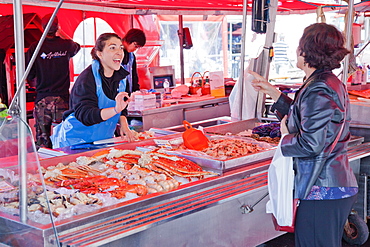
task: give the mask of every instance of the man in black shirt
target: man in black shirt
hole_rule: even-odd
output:
[[[80,45],[72,40],[68,39],[64,39],[56,35],[58,28],[58,20],[56,16],[43,43],[27,79],[30,80],[36,78],[36,90],[37,94],[35,102],[34,112],[36,135],[36,145],[39,147],[46,147],[51,148],[52,144],[50,139],[52,123],[61,123],[63,112],[69,108],[69,95],[70,79],[69,62],[70,58],[77,54],[80,49]],[[37,42],[34,42],[29,48],[26,54],[26,62],[28,64],[37,46]],[[42,25],[44,29],[51,17],[51,13],[42,18]]]
[[[127,32],[122,41],[124,48],[124,58],[122,62],[122,67],[130,73],[127,77],[127,79],[129,86],[128,88],[130,93],[140,90],[139,79],[137,69],[136,57],[134,53],[136,50],[142,47],[146,44],[146,37],[144,32],[140,29],[132,28]]]

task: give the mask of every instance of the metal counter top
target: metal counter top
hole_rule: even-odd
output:
[[[200,107],[206,105],[216,104],[226,102],[228,102],[228,97],[218,97],[218,98],[202,100],[200,99],[199,101],[187,103],[180,103],[182,102],[173,105],[159,108],[156,108],[144,110],[137,114],[135,113],[129,113],[129,117],[150,115],[153,114],[161,113],[170,111],[174,111],[186,108],[193,108]]]

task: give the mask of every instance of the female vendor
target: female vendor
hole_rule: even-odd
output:
[[[114,33],[104,33],[99,36],[94,47],[91,52],[93,60],[92,64],[85,69],[77,79],[72,89],[70,99],[70,109],[64,113],[64,118],[63,122],[54,128],[51,138],[53,143],[53,148],[57,148],[96,141],[113,137],[117,123],[120,122],[120,132],[123,139],[124,135],[130,142],[135,140],[134,135],[129,128],[126,117],[127,113],[127,106],[130,99],[129,95],[130,91],[126,85],[126,78],[129,73],[121,66],[124,55],[122,42],[120,37]]]

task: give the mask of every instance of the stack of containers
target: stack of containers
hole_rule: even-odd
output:
[[[151,93],[147,93],[149,94],[136,94],[134,98],[134,107],[135,111],[140,111],[148,109],[156,108],[156,95]]]

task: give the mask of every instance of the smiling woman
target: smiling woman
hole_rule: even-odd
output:
[[[123,50],[123,46],[121,40],[117,34],[117,37],[112,36],[109,40],[106,40],[103,49],[100,49],[100,47],[94,47],[91,53],[94,59],[99,60],[104,69],[104,74],[106,77],[110,77],[113,75],[114,71],[118,71],[119,70],[121,66],[120,66],[124,56]],[[103,45],[104,44],[100,44],[99,46]],[[103,40],[102,43],[104,42]]]
[[[120,131],[123,138],[125,135],[128,141],[134,141],[135,137],[129,128],[126,117],[127,113],[126,109],[130,99],[129,94],[131,93],[126,85],[126,79],[128,72],[120,65],[124,56],[121,38],[116,33],[104,33],[99,36],[91,53],[93,60],[92,64],[85,69],[77,79],[72,89],[70,101],[70,110],[65,112],[63,122],[54,128],[54,133],[52,137],[53,148],[68,146],[84,143],[90,143],[99,140],[112,138],[118,122],[120,122]]]

